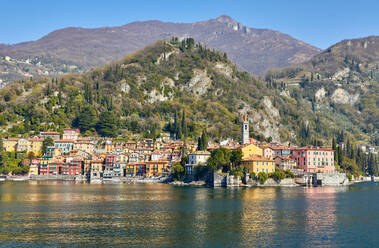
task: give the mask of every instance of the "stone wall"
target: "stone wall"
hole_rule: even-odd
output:
[[[208,183],[209,186],[212,187],[232,187],[239,186],[240,184],[240,178],[229,174],[225,175],[218,172],[213,172],[210,177]]]
[[[73,181],[75,180],[75,176],[63,175],[30,175],[30,180],[54,180],[69,181]]]
[[[252,179],[254,180],[250,179],[247,182],[248,187],[249,186],[275,186],[273,187],[280,186],[298,186],[295,181],[295,179],[290,178],[286,178],[278,182],[271,178],[269,178],[264,184],[260,183],[258,180]]]
[[[331,174],[325,173],[318,173],[314,174],[315,183],[318,185],[323,186],[330,186],[347,185],[349,184],[349,180],[347,177],[345,173],[335,173]]]

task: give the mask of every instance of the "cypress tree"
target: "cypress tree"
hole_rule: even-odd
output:
[[[334,138],[332,140],[332,148],[336,153],[336,142]]]
[[[188,133],[187,127],[186,116],[185,111],[183,108],[182,117],[182,133],[185,139],[187,137]]]
[[[374,177],[377,173],[376,163],[375,158],[373,153],[372,152],[369,156],[368,161],[368,171],[370,175],[374,175]]]
[[[343,153],[341,147],[339,146],[337,150],[338,152],[338,165],[340,165],[341,166],[343,162]]]
[[[202,137],[198,137],[198,143],[197,150],[202,150]]]
[[[203,150],[203,151],[207,149],[208,142],[207,133],[206,135],[206,130],[203,130],[201,137],[201,150]]]

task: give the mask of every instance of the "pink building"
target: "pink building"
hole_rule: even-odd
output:
[[[331,148],[311,147],[304,147],[302,148],[293,148],[292,152],[296,162],[297,166],[307,172],[316,173],[320,172],[323,173],[335,173],[334,156],[334,152]]]

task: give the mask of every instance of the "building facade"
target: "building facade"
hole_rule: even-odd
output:
[[[64,140],[75,140],[73,141],[77,140],[80,134],[80,129],[76,128],[75,129],[67,128],[63,130],[65,131],[64,132],[62,138]]]
[[[57,140],[54,142],[54,146],[59,149],[61,153],[68,153],[72,151],[74,147],[74,141],[72,140],[68,140],[62,139],[64,140]]]
[[[274,172],[275,170],[275,161],[262,156],[253,155],[248,158],[241,160],[241,164],[245,169],[248,174],[253,173],[258,174],[259,172],[270,173]]]
[[[188,175],[192,175],[194,172],[194,167],[197,165],[202,164],[206,164],[208,160],[211,155],[211,153],[207,151],[196,151],[196,152],[189,154],[188,164],[185,165],[185,173]]]
[[[245,159],[253,155],[262,156],[263,156],[263,152],[262,148],[259,147],[254,144],[249,144],[241,147],[242,155],[242,159]]]
[[[316,173],[335,173],[334,156],[334,152],[331,148],[315,147],[304,147],[302,148],[295,148],[292,152],[296,162],[297,166],[307,172]]]

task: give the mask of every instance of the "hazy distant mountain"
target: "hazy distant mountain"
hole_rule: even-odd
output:
[[[168,39],[172,37],[192,37],[210,47],[226,52],[231,59],[242,69],[256,75],[260,75],[270,68],[282,67],[303,62],[322,50],[279,32],[266,29],[256,29],[247,27],[226,16],[221,16],[215,19],[193,23],[175,23],[156,21],[135,22],[119,27],[108,27],[92,29],[80,28],[67,28],[55,31],[36,41],[21,43],[13,45],[0,45],[0,56],[8,56],[15,60],[13,64],[5,66],[0,70],[15,74],[11,78],[8,74],[8,80],[17,78],[17,72],[21,76],[39,74],[42,70],[43,74],[71,71],[85,70],[108,63],[108,62],[120,59],[127,54],[134,52],[158,40]],[[22,63],[17,66],[17,61]],[[28,63],[23,64],[28,59]]]

